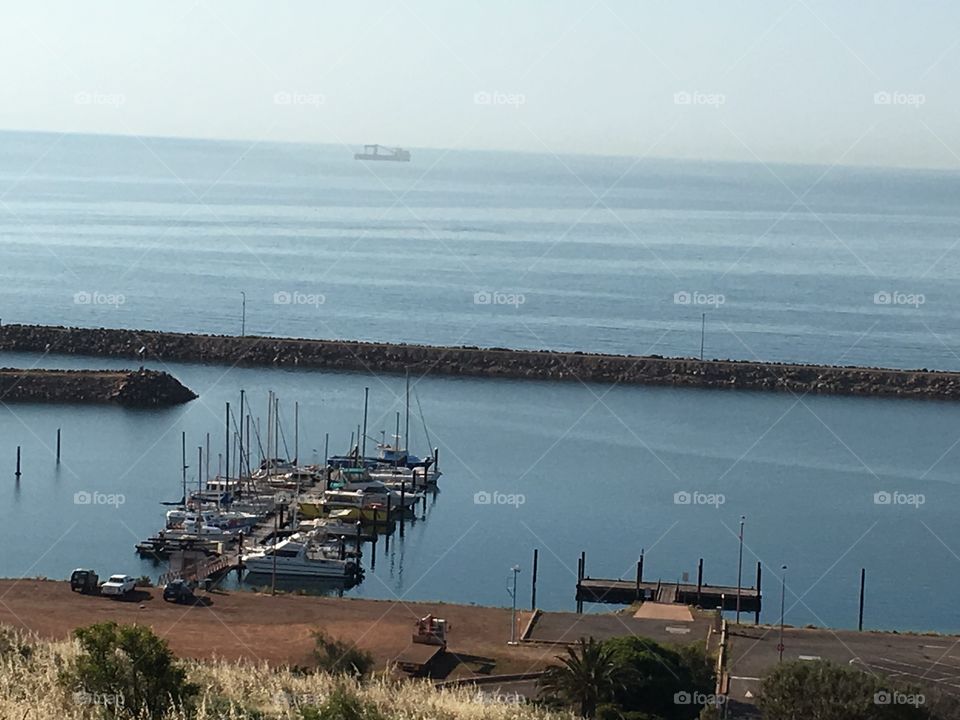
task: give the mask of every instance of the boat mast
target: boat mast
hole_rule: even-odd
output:
[[[294,464],[299,465],[299,405],[298,401],[295,401],[295,407],[294,430],[295,435],[294,440],[295,449],[294,454]]]
[[[244,450],[243,427],[245,393],[245,392],[242,388],[240,394],[240,406],[239,421],[240,425],[238,429],[239,431],[239,454],[238,479],[243,478],[243,462]]]
[[[230,461],[231,457],[230,446],[230,403],[226,401],[225,424],[225,441],[226,445],[225,452],[225,477],[228,482],[230,478]]]
[[[400,415],[399,410],[396,414],[396,428],[394,453],[394,468],[396,469],[398,465],[400,437],[399,433],[400,427]]]
[[[365,450],[367,430],[368,407],[369,387],[365,387],[364,400],[363,429],[361,442],[362,448],[360,455],[361,458],[366,458]]]
[[[187,506],[187,486],[186,473],[187,469],[185,444],[186,442],[185,438],[186,434],[184,430],[182,433],[182,475],[183,497],[184,512],[186,512]]]
[[[404,450],[405,456],[409,456],[409,430],[410,408],[410,383],[409,370],[407,367],[406,372],[405,410],[404,444]]]

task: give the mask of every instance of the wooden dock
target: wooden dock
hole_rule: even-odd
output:
[[[603,579],[585,577],[577,585],[577,601],[582,602],[628,604],[640,601],[652,601],[664,603],[680,603],[709,609],[721,607],[728,611],[735,611],[737,607],[737,588],[733,586],[698,585],[689,583],[642,582],[638,585],[635,581]],[[754,587],[741,587],[740,592],[740,608],[742,612],[753,613],[759,612],[761,601],[760,593]]]
[[[592,578],[585,574],[586,555],[582,552],[578,564],[578,576],[576,588],[576,599],[578,612],[582,612],[582,603],[587,602],[598,603],[631,604],[637,602],[675,603],[695,606],[706,609],[720,608],[725,611],[737,611],[754,614],[758,623],[762,606],[761,579],[761,565],[757,562],[755,587],[722,585],[713,585],[703,582],[703,558],[698,561],[697,581],[693,583],[684,581],[664,582],[660,580],[653,582],[643,580],[643,555],[637,564],[636,576],[633,580]]]

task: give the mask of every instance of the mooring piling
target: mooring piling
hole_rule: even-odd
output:
[[[536,610],[537,575],[538,577],[538,548],[533,549],[532,573],[531,602],[531,611]]]
[[[58,428],[56,435],[56,463],[59,465],[61,461],[61,428]]]
[[[860,580],[859,601],[858,631],[863,631],[864,602],[865,594],[865,568],[861,568]]]
[[[15,476],[18,480],[21,476],[21,446],[17,446],[16,453],[16,467]]]

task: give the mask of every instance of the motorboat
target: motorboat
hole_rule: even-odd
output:
[[[281,576],[316,577],[331,577],[344,578],[358,575],[362,570],[355,560],[341,557],[342,552],[328,546],[318,545],[302,534],[297,533],[268,547],[258,549],[242,556],[243,566],[251,573],[271,574],[275,572]]]

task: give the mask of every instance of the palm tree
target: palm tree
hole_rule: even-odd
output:
[[[540,683],[543,688],[557,696],[570,705],[579,705],[581,717],[593,718],[599,704],[610,699],[618,684],[617,675],[621,674],[610,650],[591,636],[590,639],[580,638],[575,645],[566,649],[566,655],[555,656],[560,664],[549,667],[541,678]]]

